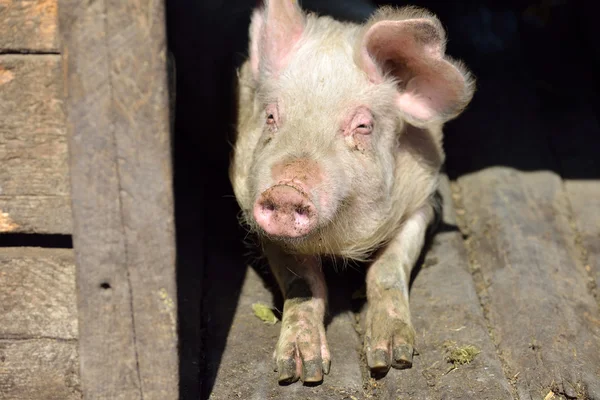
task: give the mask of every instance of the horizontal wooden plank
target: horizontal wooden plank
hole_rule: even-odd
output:
[[[19,55],[0,55],[0,139],[0,208],[5,215],[4,220],[11,221],[0,225],[0,231],[51,233],[71,233],[71,217],[69,209],[65,206],[69,201],[68,147],[66,139],[64,116],[62,108],[62,90],[60,58],[54,55],[23,56]]]
[[[0,171],[0,195],[67,195],[69,191],[68,177],[67,142],[65,131],[65,122],[62,107],[62,81],[60,57],[53,55],[26,56],[22,55],[0,55],[0,128],[0,162],[3,167]]]
[[[28,1],[16,0],[0,0],[0,53],[12,51],[25,52],[58,52],[57,0],[32,0]]]
[[[49,339],[38,339],[34,340],[0,340],[0,398],[4,400],[77,400],[82,399],[80,388],[78,370],[77,344],[73,341],[60,341]]]
[[[551,390],[571,398],[600,398],[600,316],[598,305],[587,287],[587,273],[580,260],[574,233],[568,221],[568,204],[561,179],[556,174],[548,172],[526,173],[503,167],[494,167],[459,178],[466,232],[470,235],[468,242],[471,262],[481,276],[480,288],[485,308],[493,329],[494,338],[505,362],[509,376],[514,376],[517,394],[520,399],[543,399]]]
[[[72,224],[71,205],[69,197],[65,196],[0,196],[0,233],[30,233],[53,234],[70,234],[72,231]]]
[[[21,247],[17,248],[0,248],[0,308],[0,338],[19,338],[48,337],[70,339],[77,338],[77,321],[74,254],[72,249],[49,249]]]
[[[512,399],[511,387],[503,372],[501,363],[489,334],[485,319],[469,268],[469,263],[462,237],[457,227],[448,179],[444,177],[441,187],[444,203],[443,225],[437,235],[411,288],[410,307],[414,326],[417,334],[415,346],[419,354],[415,356],[412,369],[398,371],[392,369],[377,387],[378,396],[388,399],[431,399],[438,398],[461,399]],[[474,346],[481,351],[470,364],[457,366],[455,370],[446,359],[447,354],[445,343],[454,342],[458,346]]]
[[[204,328],[207,334],[204,344],[206,360],[207,378],[204,383],[205,396],[212,400],[222,400],[235,398],[248,399],[306,399],[325,400],[363,398],[360,354],[358,350],[362,347],[354,328],[354,318],[349,311],[334,314],[334,318],[327,328],[327,338],[332,357],[330,374],[326,375],[321,385],[312,387],[297,383],[287,386],[279,386],[273,367],[272,357],[282,324],[269,325],[264,323],[253,314],[252,303],[261,303],[273,306],[273,297],[259,276],[252,268],[248,268],[237,303],[219,301],[223,294],[236,291],[236,279],[229,279],[224,277],[240,275],[236,272],[229,271],[217,262],[209,262],[207,278],[212,283],[205,292],[205,313],[208,323]],[[347,293],[345,299],[349,305],[351,293]],[[233,307],[224,308],[224,303]]]

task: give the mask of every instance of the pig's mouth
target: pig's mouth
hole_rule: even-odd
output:
[[[317,230],[319,215],[317,208],[308,195],[301,186],[286,182],[272,186],[260,194],[254,204],[253,211],[254,218],[262,233],[275,240],[289,240],[305,238]]]

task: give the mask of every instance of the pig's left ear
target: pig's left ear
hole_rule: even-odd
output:
[[[379,84],[391,76],[398,85],[397,104],[408,121],[418,126],[434,122],[445,122],[455,117],[465,108],[472,98],[474,90],[474,81],[465,67],[445,56],[445,32],[438,19],[427,11],[410,7],[398,10],[387,8],[380,9],[369,21],[359,42],[356,54],[357,62],[368,75],[370,80]]]
[[[250,28],[250,63],[253,74],[256,80],[263,73],[275,77],[285,68],[295,45],[300,39],[305,28],[305,15],[296,0],[265,0],[265,6],[256,10],[252,13]]]

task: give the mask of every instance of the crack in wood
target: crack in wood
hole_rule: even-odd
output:
[[[13,49],[9,48],[0,49],[0,55],[23,55],[32,56],[43,55],[41,56],[48,55],[59,55],[62,54],[58,51],[53,51],[39,50],[24,48],[15,48]]]

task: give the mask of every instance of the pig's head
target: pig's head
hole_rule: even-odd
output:
[[[303,243],[311,242],[314,248],[324,235],[339,237],[330,242],[343,241],[340,231],[357,230],[372,236],[392,210],[397,190],[396,168],[401,136],[408,124],[424,129],[437,128],[462,111],[472,97],[473,85],[465,68],[445,57],[445,33],[437,18],[424,10],[412,8],[380,10],[363,26],[338,22],[326,17],[305,14],[294,0],[270,0],[265,7],[254,12],[250,28],[250,52],[249,67],[254,93],[249,128],[253,147],[237,150],[248,152],[245,195],[247,220],[260,232],[276,240],[283,240],[301,247]]]

